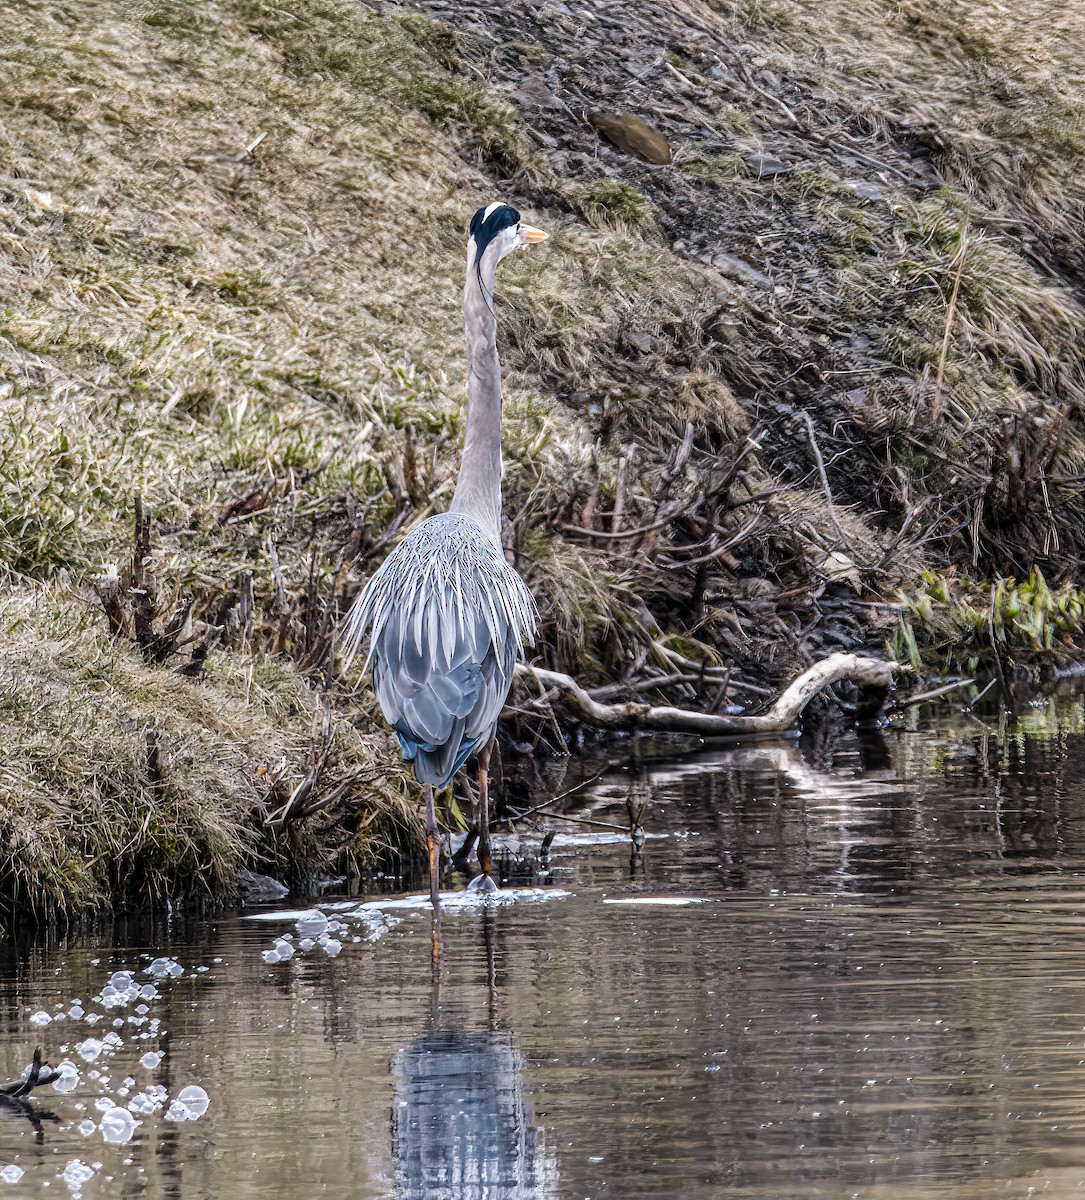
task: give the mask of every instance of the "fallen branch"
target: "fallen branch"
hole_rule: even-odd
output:
[[[856,683],[862,690],[884,694],[899,667],[897,663],[846,653],[835,653],[808,669],[787,688],[767,712],[755,715],[723,715],[664,706],[652,706],[634,702],[603,704],[597,701],[569,675],[523,664],[517,667],[518,674],[555,693],[569,712],[586,723],[599,728],[615,730],[645,730],[719,736],[784,732],[789,729],[814,696],[833,683],[844,680]],[[860,704],[860,711],[870,711],[871,706]]]
[[[890,707],[890,711],[894,712],[903,711],[909,707],[915,706],[957,690],[970,686],[977,681],[973,678],[954,681],[927,691],[914,694],[902,700],[895,701]]]

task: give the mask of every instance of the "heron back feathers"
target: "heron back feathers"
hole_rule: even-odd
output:
[[[348,616],[344,646],[345,664],[351,663],[367,631],[371,634],[368,659],[377,698],[386,719],[398,735],[405,760],[412,761],[419,781],[443,786],[490,737],[511,686],[516,659],[524,643],[534,639],[537,617],[533,600],[523,581],[506,561],[499,545],[471,517],[451,512],[424,521],[402,541],[367,583]]]

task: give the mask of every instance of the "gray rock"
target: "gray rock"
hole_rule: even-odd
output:
[[[859,198],[874,201],[884,199],[884,189],[878,185],[864,180],[846,180],[842,183]]]
[[[712,258],[712,265],[730,278],[746,281],[752,281],[763,287],[772,287],[771,280],[746,261],[736,255],[726,254],[718,254]]]
[[[765,178],[788,172],[792,169],[774,156],[755,151],[747,151],[742,154],[743,161],[753,174],[759,178]]]
[[[640,352],[646,354],[654,352],[654,341],[651,335],[646,332],[631,332],[625,334],[625,341]]]
[[[238,888],[244,901],[250,903],[264,903],[281,899],[289,894],[289,889],[280,882],[269,876],[250,871],[242,868],[238,873]]]

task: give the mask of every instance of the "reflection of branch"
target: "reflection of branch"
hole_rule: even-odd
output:
[[[19,1099],[28,1095],[35,1087],[48,1084],[60,1077],[60,1071],[49,1068],[47,1063],[43,1072],[42,1052],[40,1046],[35,1048],[32,1064],[27,1074],[14,1081],[0,1085],[0,1096],[9,1099]]]
[[[834,682],[848,679],[869,691],[883,691],[890,686],[897,664],[867,657],[843,653],[835,653],[808,669],[789,686],[766,713],[755,715],[722,715],[664,706],[650,706],[635,702],[600,704],[569,675],[526,665],[516,667],[521,677],[529,677],[555,692],[569,712],[586,723],[603,729],[624,730],[637,729],[710,735],[737,735],[781,732],[789,728],[815,695]]]

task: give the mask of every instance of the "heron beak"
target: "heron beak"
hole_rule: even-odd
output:
[[[520,224],[518,230],[519,241],[522,246],[540,243],[546,240],[550,236],[547,232],[525,224]]]

